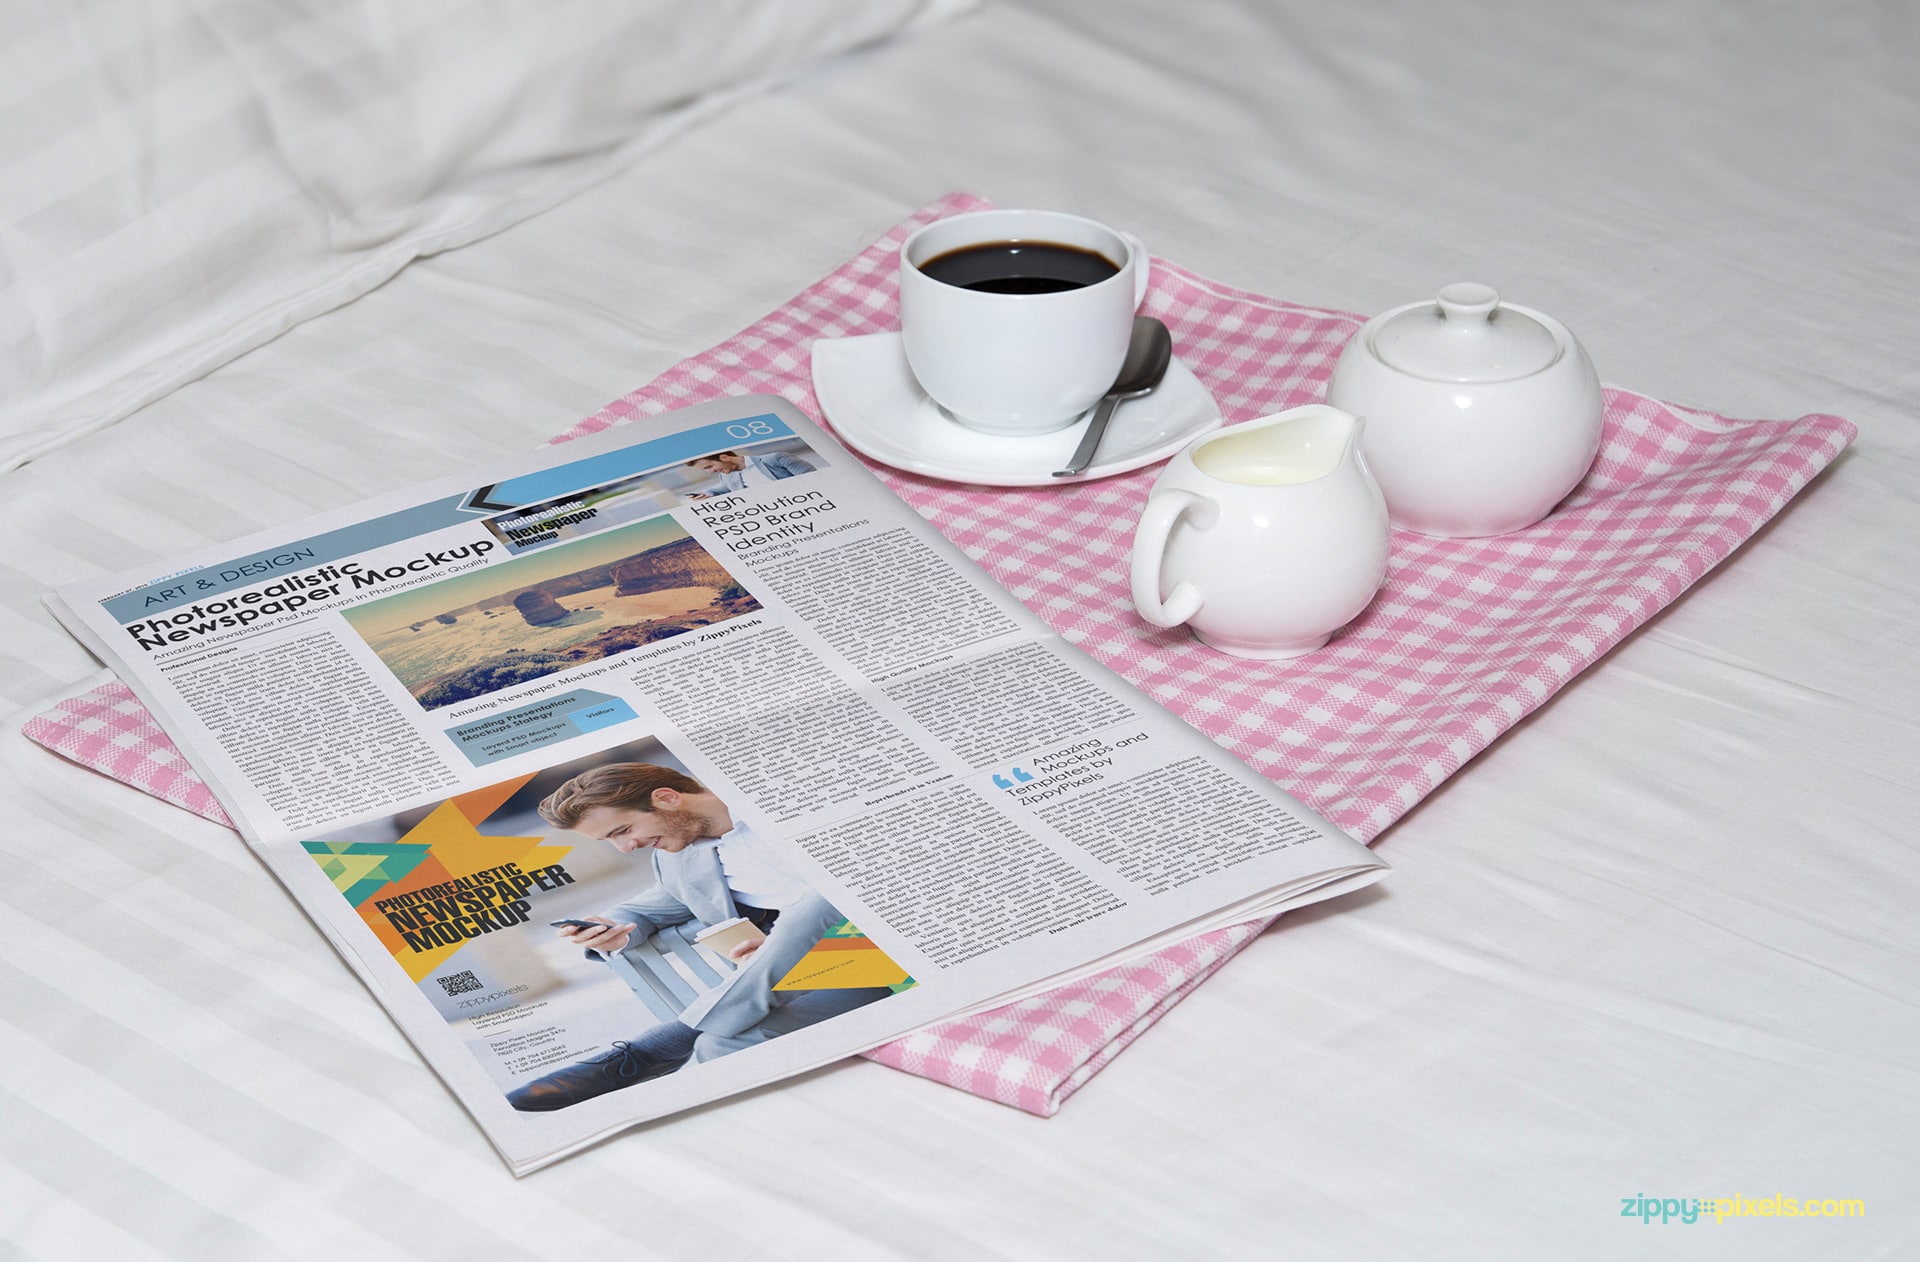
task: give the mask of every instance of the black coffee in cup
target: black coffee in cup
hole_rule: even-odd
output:
[[[919,265],[919,271],[942,283],[981,292],[1020,295],[1055,293],[1082,288],[1117,275],[1119,267],[1104,255],[1088,249],[1045,241],[1001,241],[975,244],[944,252]]]
[[[971,211],[931,221],[908,235],[899,250],[900,345],[915,382],[956,423],[985,434],[1017,437],[1050,433],[1068,427],[1110,389],[1125,359],[1136,311],[1146,295],[1151,263],[1137,239],[1092,220],[1062,212],[1013,209]]]

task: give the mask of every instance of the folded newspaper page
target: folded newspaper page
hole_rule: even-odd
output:
[[[1385,871],[1370,852],[1058,637],[784,399],[750,396],[715,401],[112,579],[72,584],[49,599],[64,623],[118,672],[162,722],[254,847],[520,1174],[624,1128],[816,1067],[937,1021],[1039,990],[1195,932],[1360,888]]]

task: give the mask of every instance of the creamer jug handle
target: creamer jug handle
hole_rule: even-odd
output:
[[[1160,599],[1162,566],[1167,540],[1176,522],[1187,514],[1196,528],[1207,529],[1219,518],[1219,504],[1208,498],[1179,488],[1153,491],[1137,525],[1131,557],[1131,589],[1136,609],[1145,620],[1158,627],[1169,628],[1185,622],[1199,612],[1205,598],[1190,581],[1179,581],[1164,602]]]

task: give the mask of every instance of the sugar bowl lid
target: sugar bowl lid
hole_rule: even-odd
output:
[[[1522,309],[1501,305],[1498,293],[1490,285],[1462,282],[1444,286],[1433,303],[1417,303],[1385,316],[1367,339],[1374,354],[1388,367],[1416,377],[1443,382],[1484,383],[1504,381],[1531,375],[1555,363],[1564,353],[1562,342],[1550,328]]]

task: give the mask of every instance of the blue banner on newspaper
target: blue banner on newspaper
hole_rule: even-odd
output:
[[[287,579],[290,599],[335,577],[315,571],[366,552],[470,522],[483,522],[495,517],[524,518],[534,506],[551,505],[587,490],[628,483],[643,473],[680,465],[720,449],[792,436],[792,428],[769,413],[709,425],[548,468],[269,549],[178,574],[100,602],[106,613],[124,625],[272,579]],[[518,541],[508,534],[501,538],[513,551],[536,539],[524,533]],[[551,535],[542,528],[538,542],[548,542],[562,534],[558,527]],[[636,509],[644,502],[639,495],[629,495]],[[530,524],[543,527],[548,523],[536,518]]]
[[[625,700],[582,688],[447,730],[447,735],[477,768],[582,734],[607,728],[638,717]]]

